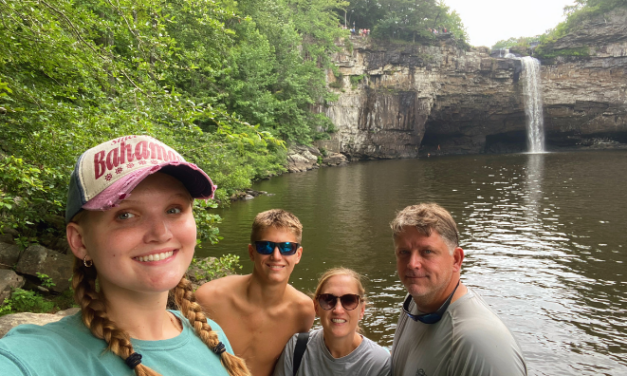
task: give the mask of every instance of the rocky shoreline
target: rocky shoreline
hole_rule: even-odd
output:
[[[307,171],[321,167],[335,167],[344,166],[349,163],[349,159],[343,154],[326,150],[323,146],[319,148],[302,145],[290,147],[287,158],[288,164],[287,168],[290,173]]]
[[[287,173],[293,173],[304,172],[323,167],[337,167],[349,165],[350,159],[344,154],[327,151],[324,147],[317,148],[312,146],[299,145],[289,147],[287,158]],[[264,191],[258,191],[250,189],[246,189],[242,191],[237,192],[230,197],[230,202],[250,200],[262,195],[274,195]]]

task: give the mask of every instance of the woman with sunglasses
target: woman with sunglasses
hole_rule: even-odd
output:
[[[312,376],[335,375],[390,376],[390,355],[387,350],[360,334],[358,323],[363,317],[366,303],[365,290],[361,282],[361,276],[353,270],[345,268],[334,268],[323,274],[320,279],[314,295],[314,304],[316,313],[323,328],[312,331],[308,337],[303,333],[294,335],[287,344],[275,368],[274,376]]]

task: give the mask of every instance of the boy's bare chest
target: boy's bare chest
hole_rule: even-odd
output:
[[[291,312],[277,312],[270,314],[263,312],[257,312],[255,313],[240,313],[237,320],[229,320],[229,324],[225,331],[231,332],[237,335],[238,338],[246,337],[249,339],[241,342],[249,342],[251,347],[257,345],[262,348],[267,347],[269,343],[279,342],[281,351],[285,344],[295,332],[298,325],[296,316]],[[226,335],[230,338],[229,333]]]
[[[239,315],[239,320],[230,320],[228,325],[222,326],[233,348],[236,355],[243,357],[251,370],[256,369],[272,369],[276,361],[282,352],[287,342],[295,333],[297,329],[296,317],[293,315],[266,315],[258,313],[258,314]]]

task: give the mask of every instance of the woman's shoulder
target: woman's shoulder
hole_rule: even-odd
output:
[[[363,337],[362,346],[359,347],[364,347],[364,351],[373,354],[377,358],[385,360],[391,356],[389,350],[364,336]]]
[[[295,333],[288,341],[285,346],[284,351],[288,351],[293,352],[294,349],[298,340],[299,335],[303,333]],[[308,331],[307,343],[311,343],[314,338],[316,338],[318,330],[313,330],[309,332]]]
[[[390,353],[388,349],[380,345],[376,342],[370,339],[365,336],[362,336],[364,342],[370,347],[377,350],[377,351],[381,351],[389,354]]]
[[[390,375],[391,365],[391,355],[388,349],[380,345],[364,336],[360,348],[363,348],[359,357],[362,361],[358,362],[363,364],[367,363],[370,364],[372,375],[386,376]]]

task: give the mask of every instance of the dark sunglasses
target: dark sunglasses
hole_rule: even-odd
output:
[[[338,299],[345,310],[350,311],[354,310],[359,304],[361,299],[360,295],[352,294],[347,294],[339,297],[332,294],[321,294],[317,296],[317,300],[321,308],[325,310],[332,310],[336,306]]]
[[[425,324],[434,324],[440,321],[448,308],[455,292],[460,283],[458,280],[458,283],[453,291],[446,300],[443,304],[436,312],[417,315],[415,315],[409,312],[409,306],[412,299],[412,295],[408,295],[404,302],[403,307],[404,312],[410,318],[415,321],[419,321]]]
[[[277,242],[279,243],[268,241],[255,241],[255,249],[259,254],[268,255],[273,253],[275,248],[278,247],[281,254],[285,256],[294,255],[300,246],[300,244],[295,242]]]

